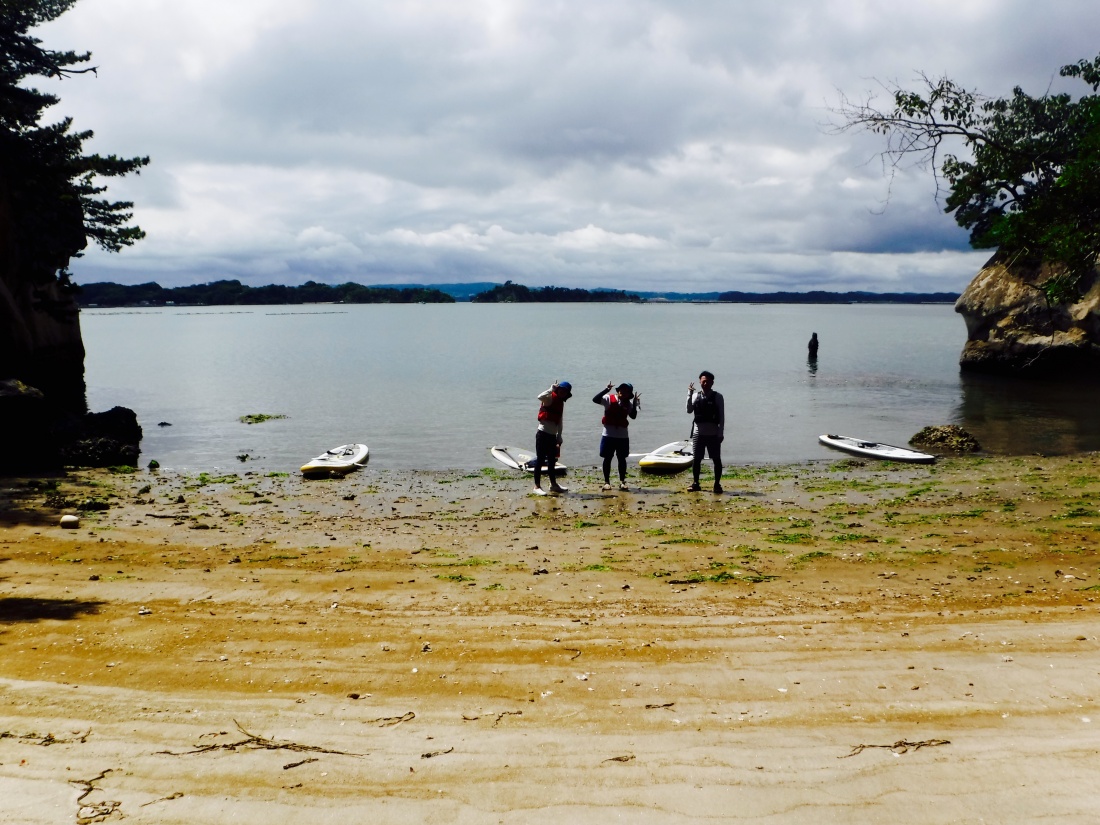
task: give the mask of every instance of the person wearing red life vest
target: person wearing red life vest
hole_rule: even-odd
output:
[[[556,460],[562,441],[564,404],[571,396],[573,390],[569,381],[559,381],[539,395],[540,407],[538,414],[538,427],[536,432],[535,447],[536,456],[533,469],[534,475],[534,495],[546,495],[541,486],[542,467],[546,466],[550,482],[550,492],[557,494],[564,493],[568,490],[557,483],[555,470]]]
[[[636,419],[639,406],[640,394],[635,393],[632,384],[623,382],[613,389],[613,385],[610,381],[607,386],[593,397],[593,402],[602,405],[604,409],[602,437],[600,443],[600,455],[603,460],[604,490],[611,490],[610,475],[612,459],[618,457],[619,490],[627,490],[626,478],[627,456],[629,452],[629,437],[628,433],[629,419]]]

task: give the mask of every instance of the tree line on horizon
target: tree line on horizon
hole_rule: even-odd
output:
[[[638,303],[644,300],[638,295],[625,292],[621,290],[593,290],[547,286],[533,289],[509,280],[502,284],[471,297],[470,301],[479,303],[572,302],[601,302],[610,303],[633,302]]]
[[[120,307],[176,305],[191,306],[285,305],[317,303],[350,304],[383,303],[455,303],[457,298],[438,287],[419,285],[405,288],[389,286],[366,286],[350,282],[335,286],[309,281],[300,286],[276,285],[250,287],[237,280],[223,280],[204,284],[166,288],[154,282],[136,285],[124,285],[108,282],[92,283],[76,287],[78,303],[83,307]],[[957,293],[875,293],[863,291],[833,292],[814,290],[805,292],[785,291],[766,293],[732,291],[720,293],[683,294],[679,301],[703,300],[734,303],[837,304],[867,303],[953,303],[959,297]],[[549,303],[553,302],[642,303],[649,298],[619,290],[567,288],[550,286],[531,288],[509,281],[471,296],[470,301],[480,303]]]
[[[168,305],[206,306],[217,305],[275,305],[321,303],[365,304],[370,303],[455,303],[456,298],[436,287],[420,286],[406,288],[365,286],[351,282],[335,286],[309,281],[300,286],[276,285],[250,287],[237,280],[223,280],[203,284],[175,287],[163,287],[154,282],[136,285],[124,285],[108,282],[91,283],[77,287],[77,301],[81,307],[163,306]],[[487,303],[534,302],[643,302],[640,296],[619,291],[574,289],[549,286],[533,289],[510,282],[471,296],[470,301]]]
[[[875,303],[879,304],[896,303],[954,303],[959,297],[959,293],[940,292],[930,293],[875,293],[864,291],[830,292],[818,290],[803,292],[794,292],[784,291],[769,293],[752,293],[733,291],[720,293],[716,300],[723,302],[742,303],[795,303],[828,304]]]
[[[373,303],[455,303],[453,297],[437,289],[420,287],[405,289],[386,287],[370,287],[350,282],[335,286],[309,281],[299,286],[277,285],[250,287],[237,280],[224,280],[203,284],[166,288],[154,282],[137,285],[123,285],[107,282],[79,285],[77,299],[81,307],[159,306],[172,305],[206,306],[219,305],[282,305],[316,303],[368,304]]]

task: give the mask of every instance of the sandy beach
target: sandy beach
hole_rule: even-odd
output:
[[[183,475],[165,472],[80,471],[49,479],[0,479],[0,821],[7,823],[555,823],[783,823],[1094,822],[1100,807],[1099,455],[1065,457],[971,457],[914,467],[839,459],[789,466],[728,467],[724,495],[684,492],[686,477],[631,477],[631,491],[605,493],[593,466],[569,474],[564,497],[529,497],[529,480],[506,472],[391,472],[371,466],[343,479],[307,481],[294,474]],[[65,513],[79,516],[75,530],[59,526]]]

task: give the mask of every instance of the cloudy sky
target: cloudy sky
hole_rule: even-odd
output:
[[[962,290],[988,254],[968,250],[965,233],[941,209],[930,170],[909,167],[889,183],[877,158],[882,140],[866,134],[831,134],[825,126],[841,92],[858,99],[888,80],[916,87],[918,71],[1000,97],[1019,84],[1032,94],[1065,86],[1056,69],[1100,52],[1100,11],[1093,0],[772,0],[80,0],[70,12],[34,33],[51,49],[91,50],[98,75],[35,83],[62,96],[51,116],[71,115],[77,128],[95,130],[88,151],[152,157],[141,176],[111,182],[111,197],[133,201],[146,240],[117,256],[92,251],[72,265],[77,281],[158,282],[166,287],[235,277],[250,285],[305,282],[430,283],[513,280],[523,284],[681,291],[811,289],[893,291]]]

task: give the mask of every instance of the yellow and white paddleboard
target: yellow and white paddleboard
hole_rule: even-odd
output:
[[[662,446],[641,457],[639,461],[639,467],[641,471],[653,474],[672,475],[691,467],[693,459],[692,446],[690,442],[676,441]]]
[[[369,456],[369,451],[367,446],[363,444],[349,444],[333,448],[318,456],[301,466],[300,470],[305,475],[343,475],[358,469],[367,463]]]

